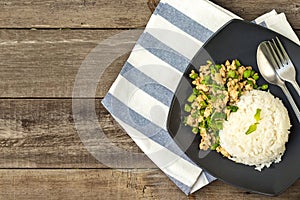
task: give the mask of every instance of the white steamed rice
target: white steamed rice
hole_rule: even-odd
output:
[[[255,166],[257,170],[261,171],[262,168],[271,166],[272,162],[277,163],[281,161],[281,158],[285,151],[285,144],[288,140],[290,126],[290,122],[287,110],[284,106],[280,99],[276,98],[268,92],[253,90],[242,96],[237,104],[239,108],[237,112],[231,113],[227,121],[224,122],[222,131],[220,131],[220,145],[231,155],[230,159],[236,162],[245,164],[246,165]],[[245,134],[249,127],[256,122],[254,116],[258,108],[261,109],[260,120],[255,131],[247,135]]]

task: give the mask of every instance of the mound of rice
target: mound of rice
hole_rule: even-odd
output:
[[[261,171],[262,168],[270,166],[273,162],[277,163],[281,161],[281,158],[285,151],[285,144],[288,140],[289,130],[291,126],[287,110],[284,106],[280,99],[276,98],[268,92],[256,90],[252,90],[241,97],[237,105],[239,107],[238,111],[230,114],[227,121],[224,122],[222,131],[220,131],[220,145],[231,155],[230,159],[236,162],[257,167],[254,169]],[[256,113],[257,109],[261,109],[260,116],[260,120],[255,131],[247,135],[246,132],[250,126],[256,122],[254,116]]]

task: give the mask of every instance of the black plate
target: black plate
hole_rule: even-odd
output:
[[[286,151],[280,163],[276,164],[272,164],[270,168],[265,168],[260,172],[254,169],[254,167],[238,164],[222,156],[214,151],[207,152],[207,155],[199,150],[198,146],[201,139],[199,135],[195,136],[191,131],[191,128],[183,125],[183,117],[188,114],[184,112],[183,108],[187,98],[192,92],[191,80],[188,76],[191,70],[197,68],[201,65],[205,64],[208,59],[212,59],[216,63],[224,63],[227,59],[231,60],[236,58],[240,60],[242,64],[250,65],[258,72],[256,57],[256,53],[259,43],[265,40],[269,40],[277,36],[280,38],[288,53],[296,66],[298,83],[300,79],[300,49],[298,45],[286,38],[270,30],[251,23],[239,20],[232,20],[224,26],[208,41],[203,46],[195,56],[183,76],[175,93],[169,113],[167,125],[169,132],[179,146],[195,163],[215,177],[231,184],[252,192],[270,195],[277,195],[286,189],[300,177],[300,126],[294,113],[284,94],[279,87],[269,84],[270,92],[281,99],[288,110],[292,126],[288,142],[286,145]],[[299,108],[300,103],[300,98],[291,86],[287,85]],[[260,74],[260,79],[259,84],[267,83]]]

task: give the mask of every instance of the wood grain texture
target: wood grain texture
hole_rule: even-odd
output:
[[[146,24],[151,14],[150,10],[148,8],[145,0],[130,0],[124,1],[120,0],[116,1],[96,0],[37,0],[33,1],[21,0],[8,0],[0,2],[0,28],[29,28],[33,27],[38,28],[62,28],[66,27],[73,28],[131,28],[144,27]]]
[[[30,1],[24,0],[7,0],[0,3],[0,28],[29,28],[33,27],[42,28],[59,28],[63,27],[76,28],[131,28],[144,27],[147,23],[151,13],[147,5],[147,0],[108,1],[102,0],[43,0]],[[294,28],[299,29],[300,27],[299,14],[300,0],[245,0],[242,2],[238,0],[212,0],[217,4],[222,6],[248,20],[253,20],[258,16],[275,8],[279,12],[285,12],[287,16]]]
[[[113,166],[123,168],[156,168],[154,164],[143,154],[132,140],[120,127],[112,118],[100,103],[100,99],[85,101],[95,101],[95,110],[98,118],[94,126],[85,126],[84,131],[93,133],[95,126],[100,127],[104,136],[106,136],[106,140],[95,137],[91,137],[86,145],[83,144],[76,130],[73,118],[73,113],[79,110],[80,122],[76,125],[83,126],[90,118],[87,116],[93,111],[86,111],[82,108],[75,108],[72,112],[72,99],[64,100],[65,99],[56,100],[20,100],[0,100],[0,149],[1,153],[0,160],[0,168],[105,168]],[[91,150],[96,151],[98,160],[92,156]],[[126,157],[122,157],[121,152],[126,152]],[[113,146],[120,148],[113,151]],[[110,160],[115,160],[114,164]],[[138,158],[135,154],[139,154]]]
[[[284,193],[277,197],[268,197],[255,194],[250,194],[244,191],[225,184],[220,181],[216,181],[197,192],[187,197],[161,172],[157,170],[156,171],[144,169],[142,170],[113,170],[109,169],[103,170],[65,170],[0,170],[0,195],[1,199],[11,200],[18,199],[47,199],[58,200],[62,199],[66,200],[81,199],[172,199],[194,199],[209,200],[213,199],[232,200],[238,199],[249,200],[256,200],[260,199],[269,200],[296,200],[300,198],[299,191],[300,181],[297,182]]]
[[[0,152],[0,199],[109,199],[222,199],[227,200],[240,199],[249,200],[269,199],[300,200],[300,181],[298,181],[280,196],[274,198],[245,192],[220,181],[216,181],[187,197],[146,157],[132,140],[112,118],[100,103],[101,99],[107,92],[127,58],[132,47],[148,21],[151,13],[147,6],[147,0],[108,1],[100,0],[38,0],[34,1],[22,0],[6,0],[0,2]],[[247,0],[243,1],[233,0],[212,0],[216,3],[239,15],[247,20],[251,20],[273,8],[280,12],[285,12],[294,29],[300,29],[299,14],[300,0]],[[95,109],[86,110],[80,106],[72,107],[72,92],[78,71],[90,53],[96,57],[88,62],[95,63],[108,63],[110,56],[114,57],[113,61],[105,67],[103,74],[96,80],[97,88],[95,94],[83,96],[96,99],[87,99],[87,103],[95,102]],[[93,73],[92,68],[86,68],[86,76],[80,77],[80,91],[89,88],[91,79],[88,75]],[[78,133],[76,126],[83,127],[86,132],[95,134],[86,140]],[[128,30],[134,31],[117,39],[113,37]],[[97,128],[101,129],[105,140],[99,140]],[[96,111],[97,120],[91,119],[90,113]],[[79,116],[79,122],[74,121],[74,113]],[[99,49],[94,50],[99,44],[104,45]],[[120,48],[125,51],[121,54],[117,52]],[[61,30],[58,28],[75,28]],[[39,30],[29,30],[33,27]],[[92,156],[97,155],[98,159]]]
[[[242,2],[238,0],[213,0],[211,1],[225,8],[226,9],[231,11],[241,17],[247,20],[252,20],[265,13],[269,12],[273,9],[275,9],[278,13],[283,12],[286,14],[288,20],[291,24],[294,29],[299,29],[300,27],[300,20],[299,22],[300,14],[300,0],[246,0],[242,1]]]
[[[94,93],[88,97],[103,97],[106,93],[119,72],[129,53],[142,31],[143,30],[122,31],[124,30],[23,30],[0,30],[0,93],[0,97],[72,97],[75,79],[84,60],[88,60],[91,63],[85,68],[86,72],[83,77],[78,78],[83,89],[89,88],[90,81],[92,76],[91,71],[97,63],[96,71],[106,68],[102,76],[92,78],[97,79],[99,86],[96,94]],[[87,55],[94,55],[92,59],[87,59]],[[122,54],[117,53],[122,50]]]
[[[101,64],[106,68],[101,76],[96,76],[98,87],[96,92],[89,95],[85,95],[85,97],[97,97],[101,98],[105,95],[121,69],[123,64],[126,60],[132,48],[142,31],[143,30],[134,30],[130,32],[121,30],[31,30],[0,30],[0,94],[0,98],[16,98],[23,97],[52,98],[65,98],[72,97],[76,77],[83,62],[93,49],[97,51],[93,53],[94,57],[94,63],[99,64],[99,70]],[[91,69],[86,68],[86,76],[80,77],[80,86],[84,89],[89,88],[90,84]],[[119,36],[122,35],[118,41],[114,40],[115,44],[107,44],[107,41],[112,42],[110,38]],[[124,48],[124,54],[118,55],[119,48]],[[111,57],[113,61],[109,65],[104,65]],[[297,32],[299,36],[300,31]]]

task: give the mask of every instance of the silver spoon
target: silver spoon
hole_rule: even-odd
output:
[[[278,77],[280,76],[277,75],[275,70],[269,57],[270,54],[271,56],[271,53],[267,45],[268,45],[267,42],[263,42],[258,46],[257,53],[257,62],[259,70],[262,75],[266,81],[272,84],[279,86],[282,90],[286,96],[294,111],[299,122],[300,122],[300,113],[298,108],[294,101],[283,80]]]

